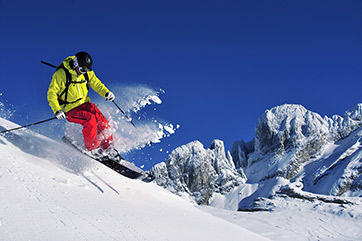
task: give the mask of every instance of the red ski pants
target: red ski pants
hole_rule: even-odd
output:
[[[108,148],[113,140],[112,134],[110,128],[109,122],[108,121],[94,104],[89,102],[87,102],[67,112],[67,121],[83,125],[83,130],[82,130],[85,146],[89,151],[100,147],[104,150]]]

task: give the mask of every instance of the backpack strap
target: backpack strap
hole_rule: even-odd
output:
[[[87,84],[87,88],[89,91],[89,77],[87,72],[84,74],[83,74],[85,78]]]
[[[84,74],[83,74],[85,78],[85,80],[87,81],[87,85],[89,81],[89,77],[87,72]]]
[[[87,73],[84,74],[85,80],[81,81],[72,81],[72,78],[70,73],[67,68],[66,69],[63,63],[57,67],[57,70],[62,69],[64,70],[66,77],[66,81],[65,88],[62,93],[58,95],[58,101],[60,105],[64,105],[63,109],[65,106],[65,105],[77,102],[78,101],[82,99],[80,98],[72,102],[69,102],[67,101],[68,91],[70,84],[76,84],[85,83],[87,84],[87,88],[89,88],[88,84],[89,80],[89,77]],[[65,98],[64,99],[60,98],[65,94]]]
[[[60,105],[62,105],[66,104],[67,100],[68,89],[71,81],[71,76],[69,72],[65,67],[63,63],[58,66],[57,71],[60,69],[63,69],[65,73],[66,77],[66,81],[65,88],[61,94],[59,95],[58,96],[58,101]],[[65,98],[64,101],[61,97],[65,94]]]

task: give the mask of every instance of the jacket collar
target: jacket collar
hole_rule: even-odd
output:
[[[75,57],[76,56],[72,56],[68,57],[63,61],[64,67],[68,69],[69,72],[73,75],[77,75],[76,71],[73,68],[74,65],[73,60]]]

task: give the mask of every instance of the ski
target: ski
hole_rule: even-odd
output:
[[[94,156],[88,151],[83,148],[80,144],[66,136],[63,136],[62,141],[66,144],[74,148],[80,152],[93,159],[99,162],[108,167],[114,171],[126,177],[133,179],[137,179],[141,180],[145,182],[151,182],[154,178],[155,177],[149,175],[149,174],[138,167],[122,158],[120,155],[116,156],[114,160],[106,156],[104,156],[100,158]]]

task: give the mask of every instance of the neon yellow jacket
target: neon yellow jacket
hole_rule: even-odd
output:
[[[82,74],[78,76],[75,70],[71,69],[70,63],[76,56],[70,56],[63,61],[64,66],[69,72],[73,81],[80,82],[84,83],[72,83],[69,85],[67,97],[67,102],[71,103],[60,105],[58,99],[64,90],[65,90],[67,78],[64,69],[60,68],[55,72],[50,83],[47,94],[47,98],[50,106],[54,113],[60,110],[67,112],[81,105],[82,104],[90,101],[90,97],[88,97],[88,89],[87,85],[100,95],[104,97],[109,90],[105,86],[95,75],[94,71],[87,72],[90,82],[86,83],[84,75]],[[65,94],[63,94],[60,99],[65,100]]]

